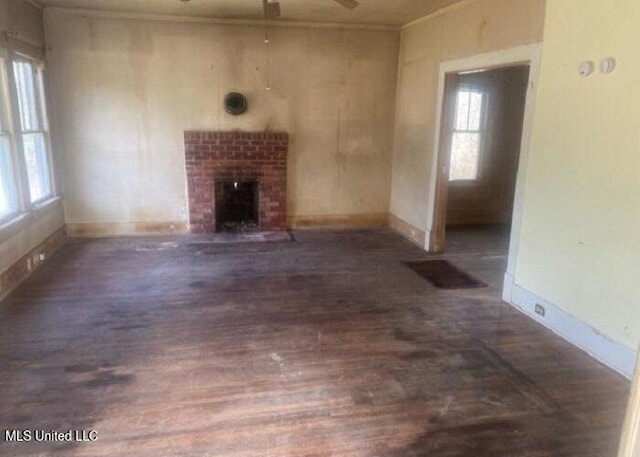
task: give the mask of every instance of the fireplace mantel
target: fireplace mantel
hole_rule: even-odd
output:
[[[260,229],[265,231],[286,230],[287,226],[286,201],[287,158],[289,138],[287,133],[273,132],[205,131],[186,131],[184,135],[189,204],[190,233],[211,233],[215,231],[215,182],[220,180],[241,182],[254,181],[258,182],[259,196]]]

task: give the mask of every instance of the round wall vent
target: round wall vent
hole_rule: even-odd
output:
[[[240,93],[236,92],[229,92],[224,98],[224,104],[225,110],[229,113],[233,115],[240,115],[246,112],[247,108],[247,101],[244,95]]]

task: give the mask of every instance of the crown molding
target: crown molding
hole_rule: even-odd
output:
[[[66,8],[54,7],[48,7],[44,9],[45,14],[56,14],[79,15],[87,17],[92,17],[112,19],[123,19],[168,22],[175,22],[205,24],[231,25],[240,26],[259,26],[264,27],[267,22],[270,27],[315,28],[355,30],[386,31],[399,32],[400,26],[377,24],[324,22],[294,21],[287,21],[281,20],[273,21],[269,21],[254,19],[237,19],[206,17],[198,17],[174,15],[166,15],[135,13],[103,11],[87,9]]]

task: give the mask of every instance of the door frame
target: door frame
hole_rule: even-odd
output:
[[[425,249],[430,252],[441,252],[444,247],[446,216],[446,202],[448,183],[448,163],[449,155],[446,151],[447,140],[443,138],[446,125],[447,110],[445,104],[447,77],[453,74],[478,70],[487,70],[525,64],[529,65],[529,77],[525,105],[519,163],[517,173],[507,270],[505,276],[505,284],[512,284],[516,268],[522,220],[526,175],[528,169],[538,78],[540,70],[542,43],[534,43],[504,50],[480,54],[469,57],[441,62],[439,69],[436,121],[427,213],[428,217],[426,225]],[[504,290],[505,297],[508,291]]]
[[[618,457],[634,457],[640,455],[640,350],[638,350],[638,354],[635,371],[625,418],[621,435],[621,439],[618,453]]]

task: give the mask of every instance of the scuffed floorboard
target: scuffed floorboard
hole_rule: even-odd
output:
[[[13,429],[97,429],[96,443],[0,443],[0,456],[98,456],[353,457],[466,456],[481,457],[614,456],[629,386],[628,382],[500,301],[499,286],[507,257],[494,249],[452,250],[456,263],[491,286],[482,290],[438,291],[402,263],[429,257],[391,231],[296,232],[297,242],[194,246],[186,238],[74,240],[0,305],[0,424]]]

